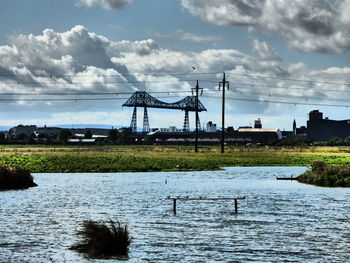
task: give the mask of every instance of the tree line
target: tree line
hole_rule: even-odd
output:
[[[86,129],[83,137],[79,137],[75,135],[68,129],[61,129],[55,133],[45,134],[39,134],[37,137],[34,133],[28,134],[21,133],[14,136],[10,135],[6,136],[5,132],[0,132],[0,144],[69,144],[70,139],[93,139],[93,134],[90,129]],[[130,128],[123,128],[119,130],[114,129],[108,130],[108,136],[101,138],[95,138],[95,143],[102,144],[132,144],[131,132]]]

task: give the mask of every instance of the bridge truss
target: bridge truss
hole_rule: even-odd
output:
[[[185,111],[185,116],[184,120],[183,131],[189,131],[189,112],[192,111],[198,113],[198,112],[207,111],[203,104],[198,100],[197,104],[197,96],[188,96],[181,100],[173,103],[167,103],[159,100],[144,91],[137,91],[121,106],[126,107],[134,107],[132,118],[130,127],[134,133],[137,129],[137,107],[144,107],[143,132],[149,132],[150,130],[149,122],[148,117],[147,108],[157,108],[166,109],[181,110]],[[197,127],[200,128],[200,122],[198,117]]]

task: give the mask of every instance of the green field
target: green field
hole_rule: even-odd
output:
[[[155,171],[178,171],[201,170],[214,170],[227,166],[310,166],[313,161],[323,161],[329,164],[333,164],[337,165],[350,162],[350,147],[300,147],[268,148],[262,147],[258,148],[236,147],[228,147],[222,155],[218,147],[201,147],[199,153],[194,153],[193,147],[177,146],[111,146],[97,147],[93,146],[87,147],[83,146],[79,147],[41,147],[29,146],[25,147],[13,146],[2,146],[0,149],[0,164],[11,165],[18,165],[30,170],[32,173],[47,172],[51,173],[60,172],[132,172]]]

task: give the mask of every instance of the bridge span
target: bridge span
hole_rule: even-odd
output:
[[[144,91],[137,91],[121,106],[126,107],[134,107],[134,109],[130,126],[133,132],[136,132],[137,126],[137,107],[144,107],[143,132],[149,132],[150,130],[147,108],[156,108],[177,110],[181,110],[185,111],[185,116],[184,120],[183,131],[189,131],[189,112],[192,111],[197,113],[199,112],[208,111],[198,99],[198,110],[197,105],[196,96],[188,96],[178,101],[173,103],[169,103],[161,101],[155,98],[146,92]],[[200,127],[199,118],[198,119],[197,127]]]

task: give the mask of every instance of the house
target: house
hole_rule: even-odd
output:
[[[32,135],[37,128],[37,126],[35,125],[20,125],[10,128],[8,135],[11,138],[15,137],[21,134],[28,135]]]

